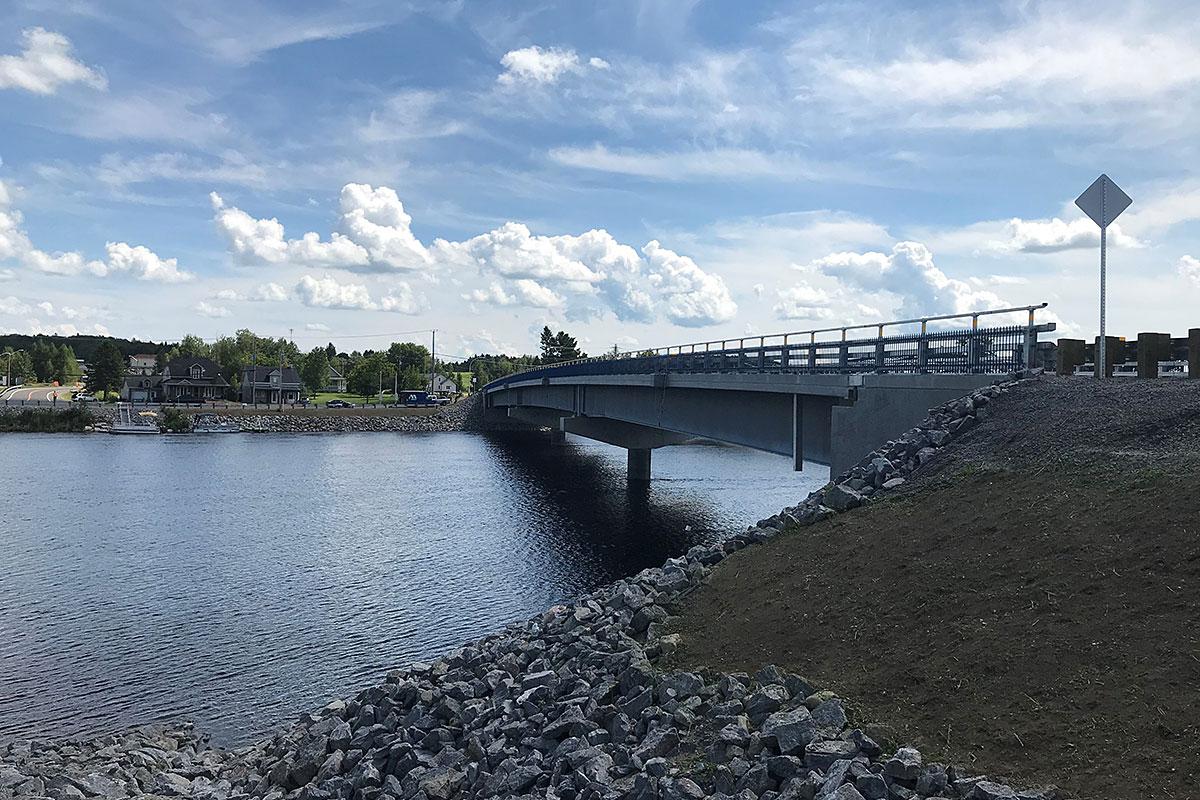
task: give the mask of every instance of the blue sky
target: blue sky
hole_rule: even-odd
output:
[[[1110,327],[1120,334],[1200,327],[1200,166],[1194,134],[1200,115],[1200,22],[1182,4],[1092,2],[1085,19],[1068,3],[846,3],[684,2],[528,3],[262,2],[14,0],[0,8],[0,330],[176,338],[189,332],[211,337],[244,326],[311,345],[344,335],[363,347],[405,331],[437,328],[444,353],[534,349],[542,325],[572,330],[592,352],[1048,301],[1063,334],[1092,334],[1096,325],[1098,233],[1071,201],[1103,170],[1135,199],[1110,236]]]

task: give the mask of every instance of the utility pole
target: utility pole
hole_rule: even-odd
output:
[[[436,366],[436,328],[431,331],[432,336],[431,343],[430,364],[429,389],[431,393],[434,389],[434,377]]]

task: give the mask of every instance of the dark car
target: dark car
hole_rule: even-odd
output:
[[[356,408],[355,404],[339,399],[334,399],[326,402],[326,408]]]

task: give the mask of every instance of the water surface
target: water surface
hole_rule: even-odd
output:
[[[535,437],[497,439],[471,434],[370,434],[136,437],[7,434],[0,443],[0,738],[94,734],[155,720],[191,719],[224,744],[241,742],[337,697],[374,683],[391,667],[431,656],[679,553],[696,543],[717,540],[797,500],[826,479],[826,473],[790,473],[790,459],[712,444],[656,450],[650,488],[630,489],[625,480],[624,451],[573,437],[559,448]]]

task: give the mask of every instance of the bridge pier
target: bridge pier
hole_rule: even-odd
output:
[[[651,478],[651,458],[652,450],[648,448],[632,448],[627,450],[627,479],[631,482],[649,482]]]

